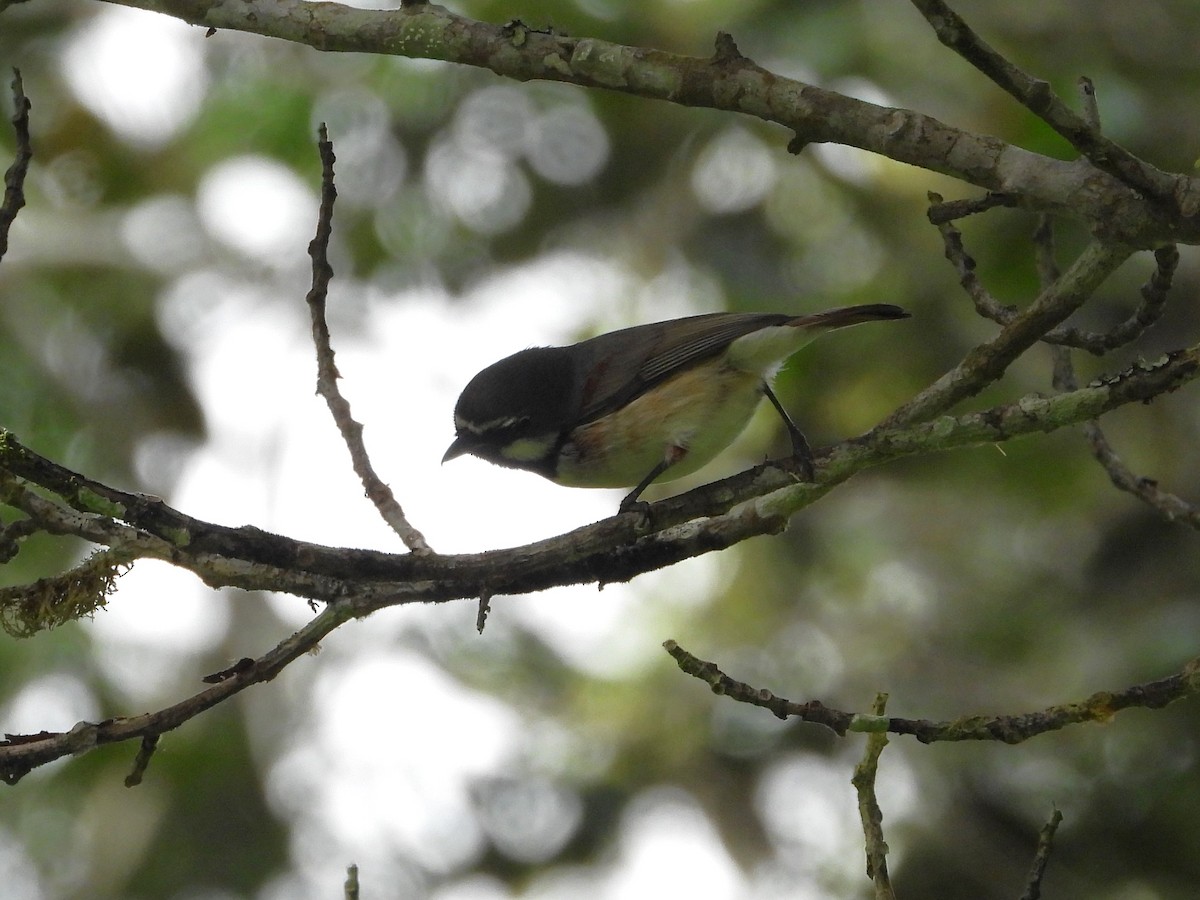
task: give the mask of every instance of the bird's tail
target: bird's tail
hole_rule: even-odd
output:
[[[789,326],[820,331],[831,330],[850,326],[870,321],[903,319],[910,317],[909,313],[900,307],[892,304],[867,304],[835,308],[813,314],[797,317],[788,322]]]
[[[898,306],[887,304],[869,304],[836,308],[783,321],[779,325],[761,328],[734,340],[727,353],[727,361],[735,368],[763,373],[766,378],[783,361],[810,341],[828,331],[870,321],[903,319],[909,317],[908,313]]]

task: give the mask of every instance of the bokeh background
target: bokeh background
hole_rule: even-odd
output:
[[[366,502],[319,400],[304,297],[317,203],[316,124],[328,122],[339,160],[330,320],[345,388],[379,470],[438,551],[510,546],[612,514],[620,493],[571,491],[470,459],[440,468],[456,394],[477,368],[529,344],[569,341],[628,324],[717,309],[806,311],[855,302],[900,302],[915,318],[836,334],[803,352],[780,376],[779,395],[818,445],[863,431],[995,330],[974,316],[924,216],[925,192],[973,193],[942,177],[832,145],[786,154],[787,132],[753,120],[554,84],[520,84],[449,64],[317,51],[85,0],[35,0],[0,14],[0,64],[23,71],[37,154],[0,278],[0,422],[41,453],[115,486],[156,493],[193,515],[334,544],[400,549]],[[497,599],[482,637],[469,604],[389,610],[345,627],[280,677],[166,736],[141,787],[123,787],[136,747],[111,747],[41,769],[0,793],[0,880],[5,898],[333,898],[353,861],[370,898],[864,898],[862,840],[849,779],[863,744],[720,699],[677,671],[660,646],[667,637],[775,694],[865,711],[877,689],[891,692],[890,713],[929,717],[1025,711],[1168,674],[1200,651],[1198,538],[1114,491],[1075,432],[899,463],[861,476],[796,517],[789,531],[619,585]],[[1187,703],[1007,746],[890,744],[878,776],[893,875],[901,897],[1010,898],[1020,894],[1039,828],[1056,805],[1066,816],[1044,886],[1052,898],[1193,898],[1200,883],[1200,708]],[[455,9],[497,23],[513,18],[619,42],[707,56],[719,28],[762,66],[876,102],[917,109],[1053,156],[1071,155],[1061,140],[945,49],[903,0],[503,3],[462,0]],[[166,566],[139,562],[95,619],[28,640],[0,639],[0,731],[32,732],[156,708],[197,690],[201,676],[270,647],[312,615],[301,599],[211,590]],[[954,5],[1000,50],[1069,96],[1080,73],[1096,80],[1107,132],[1157,165],[1190,173],[1200,150],[1200,11],[1191,0],[1079,0],[1013,5],[964,0]],[[1110,436],[1127,463],[1187,496],[1199,498],[1195,388],[1110,417]],[[963,225],[984,279],[1004,302],[1024,303],[1036,289],[1027,214],[1001,210]],[[1084,377],[1197,340],[1197,255],[1186,247],[1170,312],[1136,347],[1110,361],[1079,360]],[[766,409],[734,449],[697,476],[718,478],[787,448],[775,417]],[[1144,254],[1124,267],[1080,317],[1097,328],[1124,317],[1151,265]],[[10,584],[58,571],[87,551],[72,541],[33,539],[0,574]],[[979,404],[1049,389],[1049,353],[1036,347]],[[1064,221],[1058,234],[1063,260],[1087,237]],[[0,129],[0,166],[12,159],[12,133]]]

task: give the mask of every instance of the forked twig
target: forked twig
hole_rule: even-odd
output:
[[[334,182],[334,151],[324,123],[319,128],[318,146],[322,164],[322,190],[316,235],[309,246],[309,254],[312,259],[312,286],[306,298],[311,313],[313,338],[316,348],[318,368],[317,393],[325,399],[340,433],[349,450],[354,470],[362,482],[366,493],[385,521],[412,552],[426,554],[432,551],[420,531],[411,525],[391,489],[375,472],[362,438],[363,426],[353,418],[349,403],[342,395],[337,383],[340,376],[336,366],[325,311],[328,289],[333,273],[328,257],[336,190]]]
[[[1141,289],[1141,301],[1124,321],[1103,332],[1088,331],[1071,326],[1059,325],[1047,331],[1040,339],[1044,343],[1081,349],[1098,356],[1133,342],[1162,317],[1180,255],[1175,245],[1166,245],[1155,250],[1156,269]],[[930,192],[930,221],[937,226],[943,240],[945,256],[954,266],[961,284],[980,315],[1000,325],[1010,325],[1021,314],[1015,306],[1002,304],[991,294],[978,276],[975,260],[965,248],[961,232],[953,222],[961,216],[947,211],[948,204],[938,194]],[[1034,243],[1043,290],[1047,289],[1061,276],[1053,260],[1052,239],[1048,217],[1041,216]],[[985,203],[981,208],[992,208]]]
[[[876,731],[868,734],[863,758],[856,766],[851,780],[858,796],[858,805],[863,828],[867,863],[867,876],[872,880],[875,900],[895,900],[895,894],[890,881],[887,864],[888,847],[884,838],[882,823],[882,811],[877,798],[875,787],[880,756],[888,743],[887,732]],[[872,714],[880,717],[884,715],[888,696],[885,692],[876,695],[872,708]]]

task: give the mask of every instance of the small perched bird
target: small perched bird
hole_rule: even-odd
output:
[[[812,456],[806,440],[772,392],[769,383],[786,359],[822,332],[870,321],[908,318],[908,313],[896,305],[872,304],[833,309],[809,315],[721,313],[693,316],[619,330],[563,347],[535,347],[518,352],[483,369],[465,387],[454,409],[456,435],[442,462],[470,453],[497,465],[533,471],[561,485],[577,487],[634,487],[620,505],[622,513],[634,507],[645,488],[656,480],[670,481],[698,470],[740,435],[764,394],[779,413],[791,436],[794,458],[806,478],[812,478]]]

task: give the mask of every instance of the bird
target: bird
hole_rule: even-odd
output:
[[[899,306],[881,303],[841,307],[806,315],[779,313],[710,313],[627,327],[569,345],[526,348],[481,370],[466,384],[454,408],[455,438],[443,456],[443,464],[467,453],[503,467],[528,470],[567,487],[633,488],[620,503],[620,513],[646,506],[639,496],[652,482],[666,482],[694,473],[739,437],[764,395],[780,415],[792,441],[792,461],[806,481],[814,478],[812,453],[806,440],[771,389],[771,382],[784,361],[821,333],[869,321],[907,319],[910,314]]]

